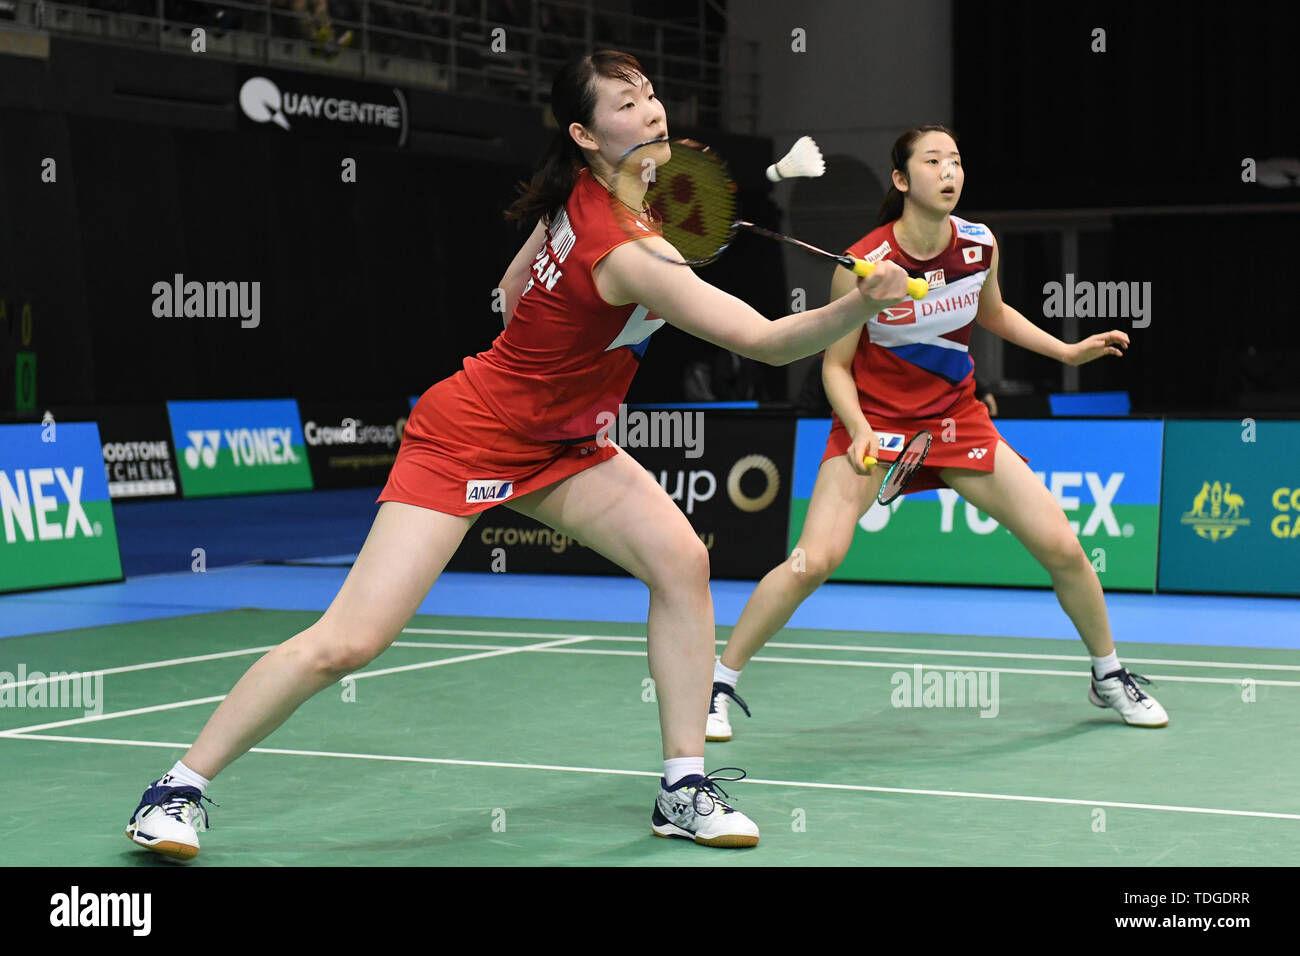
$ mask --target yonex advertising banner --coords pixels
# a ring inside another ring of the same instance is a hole
[[[1029,465],[1061,505],[1105,588],[1154,590],[1156,577],[1162,422],[1137,421],[994,420],[1007,443],[1030,459]],[[858,523],[849,552],[832,580],[961,584],[1050,586],[1049,576],[1011,533],[946,488],[901,496],[888,506],[874,504]],[[829,419],[798,422],[789,544],[792,549],[798,541],[830,428]]]
[[[0,425],[0,591],[122,580],[122,573],[115,527],[105,474],[98,430],[94,423],[61,423]]]
[[[208,496],[312,489],[310,470],[296,400],[246,400],[242,401],[175,401],[167,403],[183,494],[187,498]]]
[[[1300,595],[1300,422],[1247,421],[1169,421],[1165,427],[1163,506],[1160,534],[1159,586],[1161,590],[1258,593]]]

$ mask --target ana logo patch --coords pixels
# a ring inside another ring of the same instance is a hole
[[[880,451],[898,451],[903,447],[904,441],[904,435],[901,433],[886,433],[876,432],[877,441]]]
[[[513,495],[513,481],[503,481],[479,480],[477,481],[468,481],[466,489],[466,502],[501,501]]]

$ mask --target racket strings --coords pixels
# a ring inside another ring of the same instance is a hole
[[[634,149],[620,164],[618,177],[638,177],[648,183],[644,199],[650,214],[637,226],[635,217],[618,217],[631,234],[644,234],[647,217],[656,229],[678,252],[687,264],[703,264],[717,258],[730,243],[735,231],[736,207],[736,187],[723,160],[706,147],[687,141],[673,141],[671,159],[660,167],[647,170],[647,166]]]

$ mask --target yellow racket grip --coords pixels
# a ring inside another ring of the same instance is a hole
[[[928,284],[925,279],[915,278],[909,278],[907,284],[908,293],[911,298],[918,300],[924,298],[928,292]],[[875,270],[875,264],[854,258],[853,274],[863,277],[869,276]]]
[[[863,463],[864,467],[869,471],[878,463],[877,459],[871,456],[864,456]]]

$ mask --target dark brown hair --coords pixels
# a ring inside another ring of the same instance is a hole
[[[891,152],[892,169],[900,171],[907,177],[907,164],[911,157],[916,140],[926,133],[939,132],[947,134],[956,142],[958,138],[953,131],[942,125],[926,125],[906,130],[894,143]],[[904,194],[893,185],[891,180],[890,186],[879,209],[876,226],[884,225],[901,217],[904,209]]]
[[[505,213],[506,219],[522,226],[530,226],[539,218],[549,222],[569,197],[586,157],[568,131],[573,122],[590,127],[597,98],[595,78],[599,76],[635,83],[644,72],[636,58],[629,54],[611,50],[601,50],[591,54],[573,58],[561,66],[553,81],[550,105],[558,126],[555,136],[540,158],[528,183],[519,183],[519,195]]]

